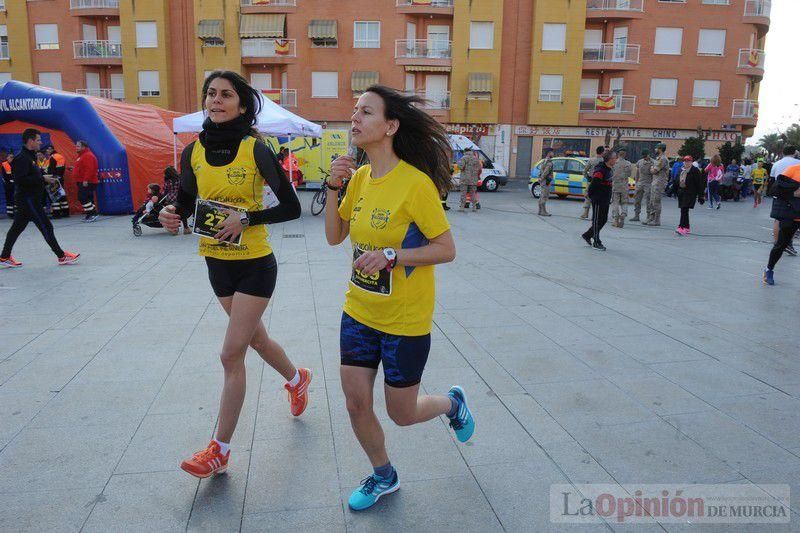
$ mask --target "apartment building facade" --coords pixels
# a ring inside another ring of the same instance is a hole
[[[334,129],[347,127],[354,100],[371,83],[380,83],[418,94],[426,100],[425,108],[451,131],[474,136],[489,155],[510,166],[514,174],[526,176],[547,146],[564,153],[587,153],[610,136],[627,144],[635,153],[664,141],[672,152],[700,127],[712,143],[750,136],[758,117],[758,85],[764,73],[764,44],[769,25],[771,0],[349,0],[345,2],[299,0],[0,0],[0,80],[16,79],[62,89],[189,112],[199,109],[199,89],[209,71],[222,67],[242,73],[269,98],[303,116]]]

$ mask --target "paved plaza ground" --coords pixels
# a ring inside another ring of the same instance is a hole
[[[674,199],[664,199],[664,226],[650,229],[634,223],[604,230],[605,253],[591,250],[578,236],[588,225],[579,219],[579,201],[550,200],[551,219],[537,218],[535,202],[519,182],[496,194],[483,194],[480,213],[449,212],[458,250],[456,262],[439,268],[433,346],[423,381],[425,392],[443,392],[458,383],[469,393],[478,428],[471,442],[458,444],[443,419],[401,429],[387,418],[379,379],[375,402],[403,488],[363,514],[346,510],[346,498],[371,469],[349,426],[339,379],[338,328],[349,271],[349,247],[328,247],[321,218],[308,214],[311,193],[301,193],[302,219],[270,228],[279,264],[278,288],[263,321],[296,363],[314,369],[308,412],[296,420],[290,416],[282,380],[253,353],[248,354],[248,390],[227,473],[201,482],[178,469],[179,461],[206,445],[214,430],[222,375],[218,354],[227,321],[210,288],[194,236],[172,236],[146,228],[144,237],[132,237],[129,217],[108,217],[88,226],[75,218],[54,221],[62,246],[82,253],[80,265],[60,268],[32,225],[13,250],[25,268],[0,272],[0,531],[385,531],[800,531],[800,341],[799,316],[800,258],[784,257],[776,268],[776,286],[763,286],[760,278],[770,247],[769,207],[727,202],[720,211],[693,210],[691,237],[674,234],[678,213]],[[550,522],[549,486],[562,483],[657,484],[754,484],[762,486],[785,483],[791,485],[792,522],[781,526],[660,524],[631,525],[597,519],[594,525],[563,525]],[[0,236],[11,223],[0,219]]]

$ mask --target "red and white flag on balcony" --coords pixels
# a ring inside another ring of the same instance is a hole
[[[753,116],[754,120],[758,121],[759,107],[759,102],[754,102],[753,105]]]
[[[429,6],[432,4],[432,0],[411,0],[411,5],[418,6]]]
[[[262,89],[261,91],[267,98],[276,103],[280,105],[281,97],[281,89]]]
[[[275,39],[275,53],[278,55],[288,55],[290,51],[289,41],[285,39]]]
[[[747,65],[754,68],[759,66],[760,58],[760,52],[757,50],[751,50],[748,57],[748,61]]]
[[[272,0],[252,0],[252,5],[269,5],[271,1]]]
[[[602,96],[598,95],[595,102],[597,110],[602,110],[606,111],[615,109],[616,105],[616,101],[613,95],[606,96]]]

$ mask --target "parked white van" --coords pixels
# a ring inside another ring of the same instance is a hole
[[[493,192],[497,191],[500,186],[506,186],[508,179],[508,173],[506,168],[499,164],[495,163],[471,140],[465,136],[452,134],[449,136],[453,153],[453,160],[456,165],[463,155],[465,148],[472,148],[478,155],[482,163],[483,167],[478,184],[479,190]],[[457,166],[453,178],[454,184],[458,185],[460,181],[460,171]]]

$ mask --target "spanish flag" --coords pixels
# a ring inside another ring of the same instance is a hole
[[[276,103],[280,104],[281,98],[281,89],[262,89],[261,92],[270,100]]]
[[[420,6],[429,6],[432,4],[432,0],[411,0],[411,5]]]
[[[753,116],[754,120],[758,121],[759,111],[759,104],[758,102],[754,102],[753,105]]]
[[[759,66],[760,56],[760,54],[758,50],[751,50],[749,54],[747,65],[754,68]]]
[[[268,5],[270,4],[270,0],[252,0],[252,5]]]
[[[611,110],[615,109],[616,105],[616,101],[613,95],[606,96],[602,96],[598,95],[596,98],[596,108],[599,110]]]
[[[288,55],[290,51],[289,41],[285,39],[275,39],[275,53],[278,55]]]

